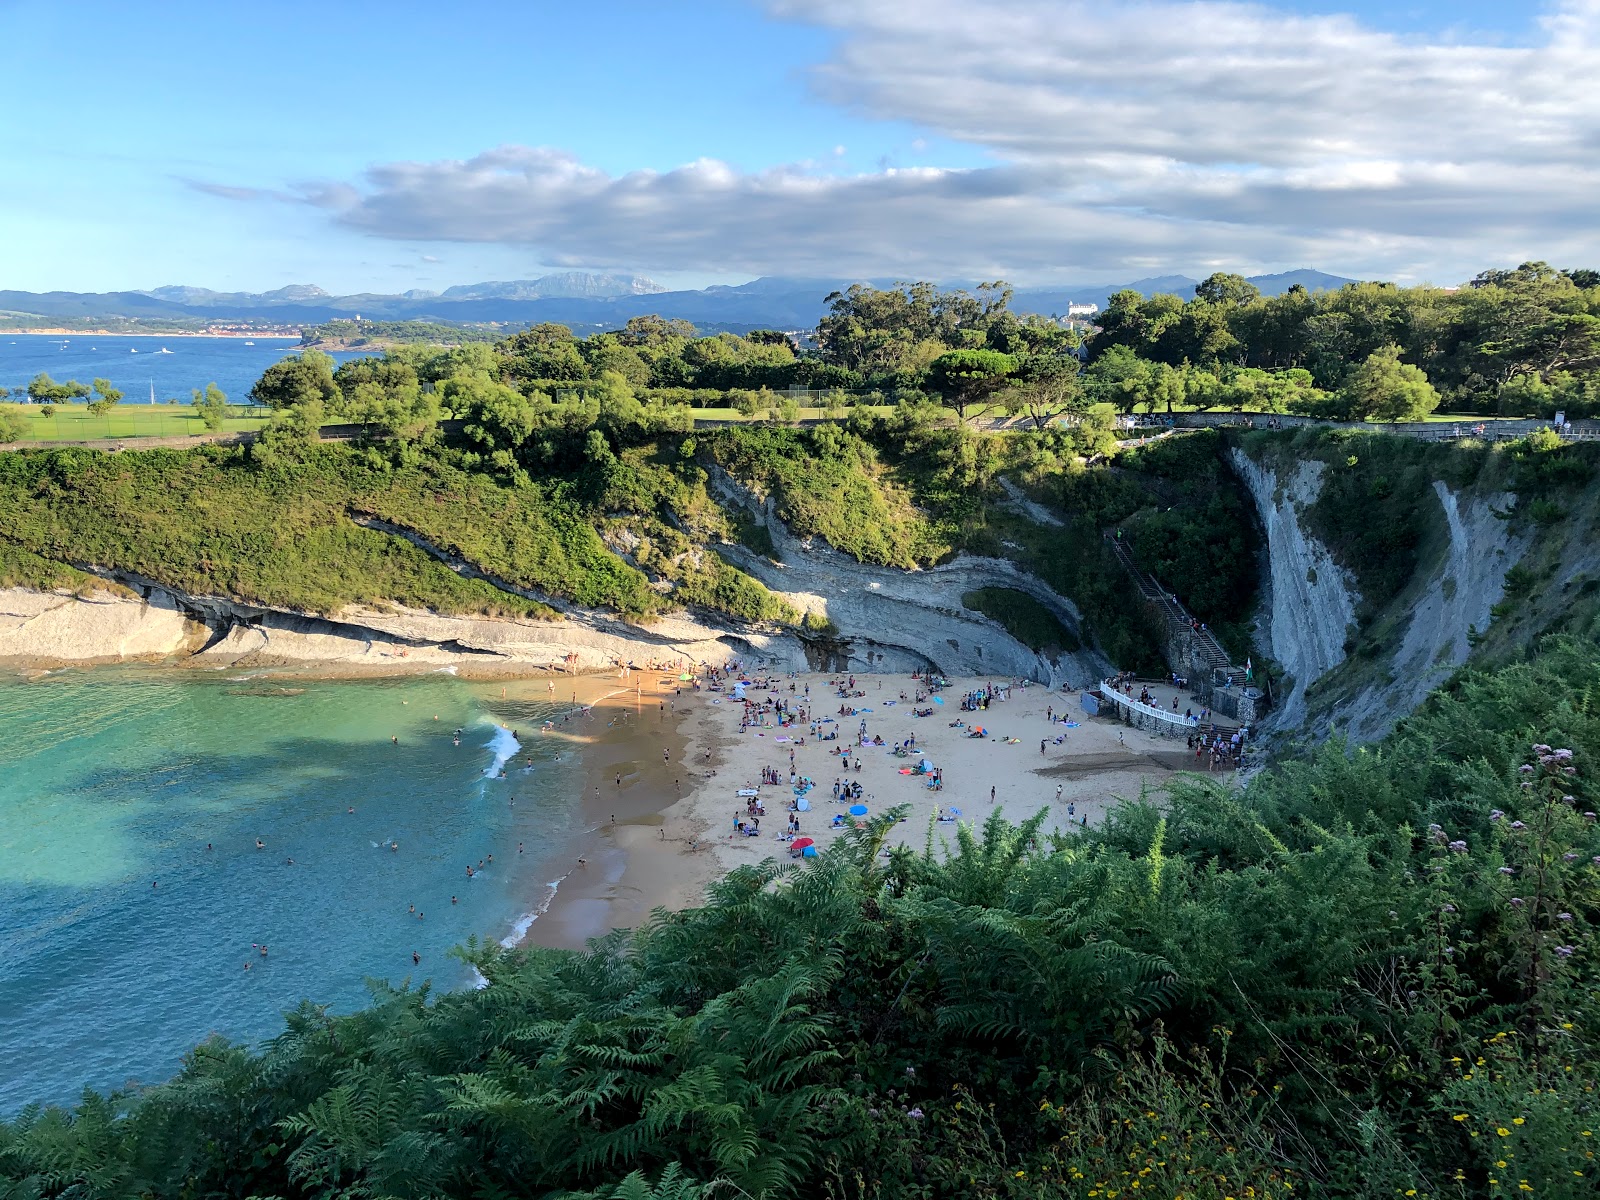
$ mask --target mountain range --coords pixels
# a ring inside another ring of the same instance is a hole
[[[498,281],[452,286],[441,293],[413,290],[399,295],[367,293],[335,296],[314,285],[293,285],[262,293],[227,293],[176,284],[143,291],[101,293],[0,291],[0,314],[66,318],[119,318],[269,323],[276,325],[312,324],[358,315],[371,320],[425,320],[459,324],[561,322],[580,330],[618,327],[632,316],[650,314],[687,320],[704,329],[746,330],[765,327],[793,330],[813,328],[825,311],[825,296],[861,281],[885,288],[896,281],[766,277],[738,285],[715,285],[704,289],[670,291],[642,276],[565,272],[530,280]],[[1175,273],[1118,284],[1069,284],[1015,289],[1011,307],[1020,313],[1066,314],[1068,304],[1105,304],[1113,292],[1130,288],[1148,296],[1162,291],[1190,299],[1198,281]],[[1309,268],[1250,278],[1265,295],[1278,295],[1297,284],[1311,291],[1334,289],[1354,281]]]

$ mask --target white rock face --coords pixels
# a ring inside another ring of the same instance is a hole
[[[1266,536],[1270,568],[1264,603],[1267,647],[1272,656],[1293,679],[1292,692],[1280,698],[1272,722],[1279,727],[1297,727],[1306,716],[1305,692],[1316,680],[1345,660],[1344,644],[1354,623],[1359,595],[1349,574],[1336,564],[1327,548],[1302,528],[1298,511],[1317,500],[1324,464],[1315,461],[1301,462],[1293,475],[1284,480],[1234,447],[1230,452],[1232,464],[1255,501]]]
[[[148,601],[99,591],[82,597],[65,592],[41,592],[18,588],[0,589],[0,658],[32,659],[52,663],[100,663],[163,658],[190,650],[205,642],[205,627],[189,619],[169,596],[158,596]]]
[[[1460,497],[1439,480],[1433,485],[1449,529],[1449,545],[1443,561],[1409,604],[1411,617],[1392,663],[1390,684],[1368,687],[1338,712],[1337,720],[1357,742],[1382,738],[1400,717],[1416,708],[1430,691],[1442,684],[1469,656],[1469,632],[1486,628],[1491,618],[1490,610],[1504,595],[1504,575],[1530,549],[1532,533],[1514,532],[1511,523],[1493,514],[1511,509],[1516,499],[1510,493]]]
[[[718,546],[719,553],[803,612],[817,613],[831,621],[849,647],[847,666],[853,669],[897,670],[932,665],[950,674],[989,674],[1029,678],[1055,686],[1068,682],[1080,686],[1098,681],[1113,670],[1108,659],[1089,648],[1051,660],[1014,639],[1000,624],[963,606],[962,594],[986,587],[1002,587],[1024,592],[1044,606],[1075,633],[1082,627],[1077,606],[1008,560],[959,556],[945,565],[909,571],[863,564],[818,540],[795,538],[777,516],[770,501],[759,509],[773,542],[777,563],[740,546]],[[736,499],[748,507],[758,506],[741,488]],[[718,482],[725,490],[738,486],[725,479]]]

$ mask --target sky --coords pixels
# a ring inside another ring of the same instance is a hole
[[[590,0],[589,4],[274,0],[269,4],[0,0],[0,45],[7,48],[6,96],[0,112],[0,289],[106,291],[183,284],[249,292],[311,282],[339,294],[406,291],[573,269],[645,274],[670,287],[696,287],[769,275],[1111,283],[1161,273],[1264,272],[1309,266],[1348,276],[1453,284],[1489,267],[1542,258],[1564,268],[1600,264],[1600,0],[1494,3],[1483,0],[1280,0],[1259,4],[1158,0]]]

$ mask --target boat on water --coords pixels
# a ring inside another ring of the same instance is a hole
[[[246,346],[252,347],[256,344],[252,341],[247,341],[243,344]]]
[[[136,354],[139,352],[137,348],[130,347],[130,353]]]
[[[165,355],[169,355],[173,353],[168,348],[162,347],[157,353]]]

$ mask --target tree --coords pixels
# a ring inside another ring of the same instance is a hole
[[[1194,299],[1207,303],[1228,306],[1239,306],[1251,303],[1260,298],[1260,292],[1258,288],[1240,275],[1230,273],[1216,272],[1196,286]]]
[[[249,393],[251,402],[278,410],[284,410],[315,404],[319,415],[325,407],[336,405],[339,398],[339,390],[334,378],[334,362],[330,356],[320,351],[308,350],[298,355],[289,357],[268,367]]]
[[[1090,406],[1070,432],[1068,442],[1070,449],[1090,464],[1100,457],[1110,457],[1117,449],[1115,434],[1117,412],[1111,404],[1099,403]]]
[[[20,441],[26,434],[29,424],[26,418],[19,412],[10,409],[0,410],[0,444],[7,444]]]
[[[198,388],[193,389],[191,404],[198,412],[206,430],[214,432],[220,430],[223,425],[226,411],[227,397],[214,381],[207,384],[204,390]]]
[[[41,372],[29,381],[26,390],[31,402],[37,404],[47,404],[69,402],[73,399],[88,395],[91,390],[75,380],[58,383],[46,372]]]
[[[1129,412],[1148,398],[1153,365],[1140,357],[1128,345],[1116,345],[1094,360],[1085,373],[1085,386],[1091,400],[1110,404],[1120,411]]]
[[[93,382],[93,391],[96,398],[88,403],[87,408],[91,414],[98,416],[108,414],[123,398],[123,392],[117,389],[105,378],[96,378]]]
[[[1351,419],[1395,422],[1419,420],[1438,406],[1439,396],[1420,367],[1400,362],[1400,347],[1391,343],[1370,354],[1349,378],[1341,392],[1341,398],[1347,403]]]
[[[979,416],[988,409],[990,400],[1006,383],[1016,368],[1016,360],[1004,353],[985,349],[952,350],[936,358],[927,371],[928,386],[957,414],[958,420],[965,421],[969,409],[980,406],[974,416]]]
[[[4,400],[11,396],[12,392],[10,388],[2,386],[0,386],[0,400]]]
[[[1026,416],[1038,430],[1042,430],[1058,417],[1082,406],[1084,399],[1084,390],[1080,374],[1080,363],[1074,353],[1033,355],[1025,359],[1016,376],[1016,383],[1006,394],[1009,412]]]

